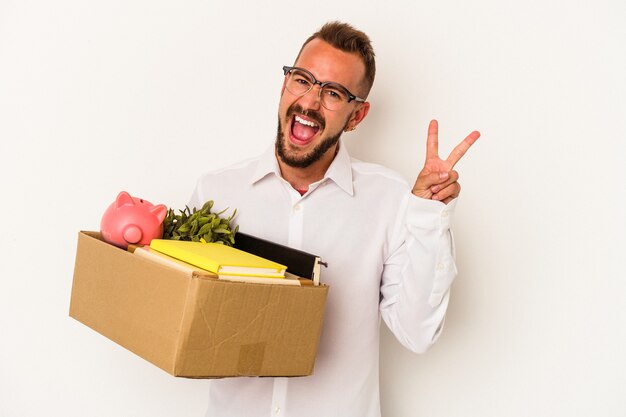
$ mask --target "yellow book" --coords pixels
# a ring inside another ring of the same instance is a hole
[[[170,240],[166,239],[153,239],[150,244],[151,248],[172,257],[222,276],[249,276],[275,278],[284,278],[287,267],[283,265],[235,248],[220,244]]]
[[[274,278],[250,276],[218,275],[198,267],[174,258],[153,249],[147,246],[133,248],[135,255],[167,267],[186,273],[190,276],[196,275],[230,281],[265,284],[296,285],[294,286],[313,285],[313,282],[309,279],[300,278],[287,272],[284,278]]]

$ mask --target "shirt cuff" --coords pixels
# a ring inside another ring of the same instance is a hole
[[[407,209],[406,222],[409,228],[413,227],[425,230],[445,230],[449,229],[458,198],[452,200],[447,205],[439,201],[421,198],[416,196],[411,193],[409,200]]]

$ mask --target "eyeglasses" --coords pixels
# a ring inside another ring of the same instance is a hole
[[[331,111],[339,110],[344,106],[352,101],[361,102],[365,102],[365,99],[356,96],[349,92],[349,90],[340,84],[328,81],[324,82],[318,81],[310,72],[303,68],[295,67],[283,66],[284,75],[288,77],[285,86],[289,92],[297,96],[302,96],[308,93],[312,89],[315,84],[319,84],[320,88],[319,96],[322,106]]]

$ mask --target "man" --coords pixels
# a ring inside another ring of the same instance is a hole
[[[238,208],[237,221],[242,231],[320,255],[329,265],[322,272],[322,281],[330,286],[319,350],[313,376],[300,378],[239,378],[219,380],[211,382],[208,416],[233,417],[287,416],[292,417],[380,417],[378,365],[380,316],[404,346],[416,352],[425,351],[439,336],[448,302],[449,287],[456,273],[449,227],[451,214],[460,189],[453,166],[480,135],[475,131],[458,145],[447,160],[440,159],[437,152],[437,122],[431,122],[428,133],[426,162],[412,189],[397,174],[383,167],[351,159],[340,140],[342,132],[354,130],[370,111],[370,104],[365,100],[373,83],[375,71],[374,55],[368,36],[346,24],[329,22],[305,42],[293,66],[282,68],[285,74],[278,114],[278,129],[275,145],[259,157],[201,177],[190,202],[195,207],[212,198],[219,206]]]

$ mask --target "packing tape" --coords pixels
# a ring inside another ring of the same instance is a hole
[[[266,342],[260,342],[255,344],[241,345],[237,367],[238,374],[244,376],[259,375],[261,371],[265,352]]]

